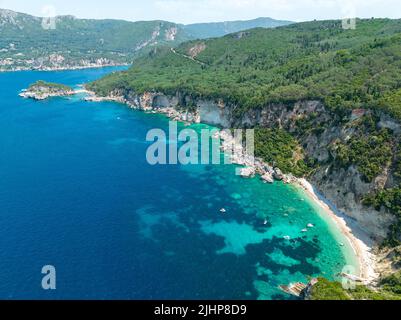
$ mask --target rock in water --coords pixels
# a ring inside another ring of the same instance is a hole
[[[266,173],[260,178],[264,181],[268,183],[274,183],[274,181],[273,177],[270,173]]]
[[[254,176],[255,174],[255,169],[251,167],[245,167],[247,168],[242,168],[240,171],[240,175],[245,178],[249,178]]]
[[[275,179],[280,181],[284,179],[284,175],[280,169],[279,168],[275,168],[274,173],[273,175]]]

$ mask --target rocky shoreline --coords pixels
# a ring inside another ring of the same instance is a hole
[[[298,178],[290,174],[283,174],[281,170],[272,166],[260,159],[252,159],[246,156],[241,145],[234,146],[234,153],[231,158],[233,164],[246,166],[240,170],[240,175],[245,178],[251,178],[258,174],[265,183],[274,183],[274,181],[282,181],[287,184],[291,184],[303,190],[307,196],[321,208],[322,208],[326,218],[331,219],[349,243],[358,261],[359,278],[365,285],[375,285],[379,277],[378,267],[378,259],[373,250],[374,244],[367,234],[357,226],[352,226],[352,221],[334,207],[325,199],[317,193],[311,183],[303,178]],[[220,131],[219,135],[222,141],[222,150],[231,152],[232,146],[235,142],[232,136],[224,131]]]
[[[30,85],[28,89],[23,90],[19,95],[20,97],[28,99],[41,100],[45,100],[52,97],[63,97],[75,95],[77,93],[70,87],[65,85],[53,83],[49,83],[44,81],[38,81],[31,85]]]
[[[75,95],[76,93],[73,89],[72,91],[54,92],[42,92],[28,91],[28,90],[20,93],[19,96],[26,99],[32,99],[40,101],[41,100],[45,100],[49,98],[56,97],[63,97]]]
[[[376,243],[353,221],[320,195],[317,194],[312,184],[304,179],[297,178],[291,174],[283,174],[280,169],[264,162],[262,159],[249,157],[244,153],[243,146],[238,144],[230,133],[225,130],[221,130],[217,132],[214,138],[219,138],[221,142],[221,150],[230,154],[230,162],[243,167],[237,172],[244,178],[251,178],[257,175],[266,183],[274,183],[274,181],[281,181],[287,184],[291,184],[303,190],[309,198],[319,206],[324,209],[325,217],[333,221],[340,231],[350,244],[358,261],[359,276],[365,284],[374,285],[381,274],[376,270],[382,270],[385,261],[379,262],[378,256],[375,251]],[[105,97],[98,97],[95,92],[84,89],[75,91],[71,94],[84,93],[87,95],[81,99],[90,102],[101,102],[106,101],[124,104],[131,108],[153,114],[163,114],[174,121],[184,122],[188,124],[195,123],[201,123],[201,116],[198,111],[190,111],[169,106],[161,107],[155,107],[149,103],[153,97],[151,93],[143,95],[135,101],[128,99],[124,96],[119,94],[111,94]]]
[[[221,139],[221,147],[222,151],[232,152],[230,161],[233,164],[244,166],[239,172],[242,177],[247,178],[253,177],[257,174],[260,175],[262,180],[267,183],[273,183],[275,180],[282,181],[287,184],[296,182],[297,178],[290,174],[283,174],[280,168],[274,167],[264,162],[259,158],[254,159],[246,155],[243,149],[243,146],[237,144],[233,136],[226,131],[222,130],[214,137]],[[189,123],[201,123],[200,114],[183,110],[181,111],[171,107],[167,108],[139,107],[137,105],[130,103],[127,99],[122,96],[116,95],[110,95],[106,97],[99,97],[93,92],[87,91],[89,95],[83,99],[86,101],[91,102],[98,102],[107,101],[116,102],[128,105],[130,108],[145,111],[143,112],[152,113],[163,114],[174,121],[179,121]]]
[[[304,179],[297,178],[291,174],[287,175],[283,174],[281,170],[272,166],[261,159],[252,159],[244,154],[242,145],[235,144],[233,137],[225,131],[221,130],[216,137],[221,139],[221,150],[231,152],[234,145],[234,151],[231,156],[231,162],[244,167],[240,169],[239,174],[245,178],[249,178],[259,175],[262,180],[266,183],[274,183],[274,181],[282,181],[302,189],[310,199],[324,209],[325,216],[336,224],[342,234],[348,241],[353,249],[358,262],[359,276],[365,284],[374,285],[380,275],[376,271],[379,267],[377,263],[378,259],[374,252],[373,247],[377,246],[363,230],[356,226],[338,210],[330,204],[327,200],[316,194],[312,185]],[[151,98],[145,94],[141,98],[145,101],[136,101],[134,104],[122,95],[112,94],[106,97],[99,97],[93,92],[88,91],[89,95],[83,99],[91,102],[111,101],[126,104],[131,108],[150,113],[164,114],[172,120],[190,123],[201,123],[201,118],[198,112],[190,112],[186,110],[177,110],[177,108],[171,107],[155,108],[149,104],[147,100]]]
[[[251,178],[257,175],[266,183],[274,183],[274,181],[282,181],[286,184],[288,184],[296,182],[297,178],[290,174],[285,174],[277,167],[272,166],[261,159],[246,155],[243,146],[237,143],[236,142],[233,136],[226,131],[222,130],[215,136],[221,140],[221,150],[230,154],[230,163],[245,167],[239,170],[239,175],[245,178]]]

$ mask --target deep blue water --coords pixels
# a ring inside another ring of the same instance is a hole
[[[163,116],[145,114],[114,103],[88,103],[76,98],[59,98],[38,102],[18,98],[19,91],[38,79],[72,85],[94,80],[116,68],[57,72],[0,73],[0,298],[16,299],[290,299],[278,289],[278,285],[297,280],[306,281],[308,276],[324,275],[330,278],[346,264],[344,255],[327,223],[319,217],[314,207],[293,187],[281,184],[265,185],[257,179],[245,180],[235,176],[233,166],[151,166],[146,161],[146,133],[153,128],[167,128],[168,122]],[[43,265],[55,265],[57,272],[57,291],[44,291],[41,286]],[[317,226],[306,234],[301,232],[308,222]],[[223,215],[218,211],[223,207],[228,211]],[[284,240],[285,235],[291,236],[292,240]]]

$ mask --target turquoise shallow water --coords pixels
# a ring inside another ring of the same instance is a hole
[[[77,98],[55,99],[39,102],[20,99],[17,93],[38,79],[74,85],[96,79],[114,69],[104,69],[57,72],[25,72],[0,74],[0,176],[0,298],[15,299],[238,299],[292,299],[278,289],[278,285],[296,281],[307,281],[308,277],[322,275],[332,279],[349,262],[334,230],[318,213],[316,208],[295,187],[278,183],[271,185],[264,184],[257,178],[246,180],[236,176],[234,166],[183,166],[179,165],[151,166],[146,161],[146,150],[150,144],[144,141],[148,130],[156,127],[167,130],[168,120],[162,116],[145,114],[114,103],[88,103]],[[41,289],[41,267],[50,264],[57,269],[57,290],[49,292]],[[301,232],[309,222],[316,226],[305,233]],[[228,211],[222,215],[220,208]],[[198,125],[197,130],[206,126]]]

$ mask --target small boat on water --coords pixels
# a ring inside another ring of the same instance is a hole
[[[221,213],[226,213],[227,211],[227,210],[223,208],[221,209],[220,210]]]

